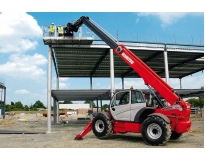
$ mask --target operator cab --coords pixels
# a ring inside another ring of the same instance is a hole
[[[110,111],[112,115],[115,120],[126,121],[134,121],[135,116],[138,111],[143,108],[146,107],[146,101],[144,95],[141,91],[137,90],[129,89],[130,90],[125,90],[117,92],[113,97],[110,104]]]

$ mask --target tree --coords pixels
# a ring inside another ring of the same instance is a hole
[[[96,106],[94,102],[92,101],[91,100],[91,104],[93,108],[96,108]],[[90,104],[90,100],[87,100],[83,103],[86,104]]]
[[[29,109],[28,105],[25,105],[24,108],[25,111],[29,111]]]
[[[37,111],[39,109],[37,108],[42,108],[46,109],[46,108],[43,103],[39,100],[35,102],[35,104],[30,107],[30,111],[31,110]]]
[[[204,96],[200,96],[199,98],[192,98],[187,100],[187,102],[188,102],[194,106],[200,106],[200,108],[203,108],[204,106]],[[200,89],[204,89],[204,85],[203,87],[202,85]]]
[[[4,107],[4,102],[2,101],[0,101],[0,108],[3,107]]]
[[[5,111],[9,111],[7,112],[12,111],[18,111],[18,109],[13,105],[9,105],[7,106]]]
[[[204,105],[204,98],[202,97],[198,98],[192,98],[185,101],[193,105],[194,106],[198,106],[203,107]]]
[[[67,100],[62,103],[64,104],[73,104],[72,101],[68,100]]]
[[[102,110],[105,110],[107,107],[109,110],[109,105],[108,104],[104,104],[102,107]]]
[[[44,108],[45,109],[46,108],[43,103],[39,100],[38,101],[37,100],[33,106],[35,108]]]
[[[14,105],[17,110],[20,111],[24,110],[23,104],[19,101],[14,104],[16,105]]]

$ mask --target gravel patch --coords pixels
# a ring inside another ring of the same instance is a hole
[[[162,146],[151,146],[146,144],[142,138],[141,134],[132,133],[120,134],[113,135],[108,138],[103,140],[99,139],[94,135],[92,131],[87,134],[82,140],[74,140],[75,136],[83,131],[84,127],[90,120],[79,120],[75,117],[65,118],[55,125],[52,124],[51,129],[51,133],[47,133],[47,120],[44,116],[25,115],[23,117],[15,116],[8,117],[4,120],[0,120],[0,130],[21,131],[39,132],[39,134],[0,134],[0,148],[204,148],[204,118],[194,117],[192,118],[193,122],[192,126],[189,132],[185,133],[177,140],[170,140],[166,145]],[[27,119],[24,121],[17,121],[20,119]]]

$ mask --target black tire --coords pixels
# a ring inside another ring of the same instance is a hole
[[[171,134],[171,128],[169,124],[165,122],[165,120],[157,116],[151,116],[151,117],[146,118],[142,125],[142,133],[143,138],[147,144],[155,146],[162,145],[163,145],[168,141],[169,141]]]
[[[178,133],[174,131],[173,131],[171,135],[170,139],[174,140],[179,139],[182,135],[182,133]]]
[[[97,137],[101,139],[109,137],[112,133],[112,125],[110,121],[110,120],[107,119],[104,115],[100,114],[98,115],[94,118],[94,119],[92,123],[92,128],[93,132],[95,135]]]

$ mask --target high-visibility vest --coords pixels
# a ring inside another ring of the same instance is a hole
[[[54,25],[50,25],[52,26],[49,26],[49,32],[52,32],[52,34],[55,30],[55,26]]]
[[[59,34],[63,34],[63,27],[58,27],[58,32]]]

